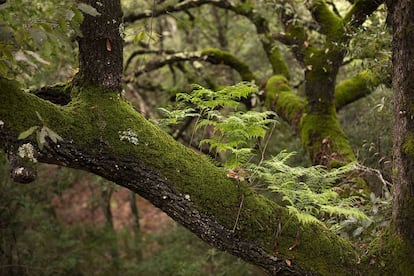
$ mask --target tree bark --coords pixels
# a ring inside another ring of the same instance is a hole
[[[394,166],[393,171],[394,193],[394,200],[393,217],[397,234],[401,235],[414,248],[414,47],[414,1],[402,0],[395,0],[392,4],[393,39],[393,54],[394,76],[393,82],[394,98],[394,112],[393,135],[394,139],[393,150]]]
[[[121,91],[121,86],[123,62],[123,41],[122,37],[123,33],[122,12],[120,4],[120,0],[110,1],[104,1],[84,0],[81,2],[92,6],[99,14],[94,16],[84,13],[84,19],[81,28],[82,35],[78,37],[79,51],[79,72],[76,78],[76,83],[102,87],[110,91]]]

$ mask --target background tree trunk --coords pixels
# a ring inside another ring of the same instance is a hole
[[[394,97],[394,120],[393,129],[394,145],[393,149],[394,167],[393,171],[394,193],[394,200],[393,217],[395,224],[396,232],[405,238],[414,247],[414,47],[414,1],[404,0],[398,0],[392,2],[391,13],[393,25],[393,53],[394,75],[393,83]]]

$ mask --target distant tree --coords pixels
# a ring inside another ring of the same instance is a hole
[[[352,61],[365,59],[380,53],[369,53],[377,49],[366,44],[362,54],[352,56],[350,43],[361,31],[362,26],[384,1],[302,1],[268,1],[264,3],[255,1],[197,0],[165,5],[147,12],[126,14],[125,19],[126,24],[149,18],[167,16],[173,13],[188,12],[196,8],[209,5],[228,11],[236,15],[234,18],[245,18],[254,26],[256,33],[251,32],[251,36],[256,35],[268,60],[262,60],[262,67],[270,65],[271,73],[264,82],[259,80],[255,71],[250,69],[248,60],[244,61],[234,56],[231,49],[226,50],[214,49],[201,49],[195,53],[169,53],[165,59],[161,57],[132,72],[135,77],[158,69],[163,66],[185,61],[197,60],[226,65],[238,72],[242,80],[253,81],[262,85],[265,92],[265,103],[268,108],[276,111],[297,133],[312,163],[332,167],[336,167],[355,160],[355,156],[347,138],[337,118],[337,110],[369,94],[380,84],[390,82],[389,73],[372,68],[363,70],[339,82],[337,77],[340,70],[346,68]],[[304,92],[302,96],[292,84],[292,80],[300,82],[299,88]],[[222,30],[218,26],[219,38],[223,40]],[[136,56],[137,50],[128,60]],[[293,62],[289,55],[294,57]]]
[[[11,176],[18,181],[27,183],[34,179],[37,162],[50,163],[89,171],[110,180],[143,196],[209,244],[238,256],[262,268],[271,275],[309,275],[313,274],[336,275],[376,274],[383,271],[387,274],[413,275],[413,211],[412,142],[413,125],[410,107],[413,99],[410,83],[410,68],[413,57],[409,46],[413,39],[411,10],[413,5],[407,0],[391,3],[395,40],[395,62],[396,121],[399,125],[394,132],[396,143],[394,226],[386,235],[374,243],[369,255],[361,259],[356,248],[321,224],[302,224],[288,209],[255,192],[245,180],[227,177],[224,169],[213,165],[209,159],[183,146],[138,114],[122,96],[122,13],[120,0],[100,1],[81,1],[84,18],[80,28],[82,35],[77,38],[79,46],[79,72],[71,83],[44,88],[38,95],[24,92],[16,80],[0,77],[0,145],[9,156]],[[344,50],[332,41],[344,41],[343,19],[356,28],[382,2],[355,0],[349,15],[341,20],[328,9],[325,1],[310,1],[312,13],[327,39],[319,50],[309,46],[305,36],[285,37],[297,43],[305,66],[313,65],[305,73],[311,86],[305,89],[309,106],[301,124],[326,120],[338,131],[333,97],[335,76],[342,61]],[[273,69],[279,73],[268,81],[268,90],[291,93],[286,82],[287,74],[275,63]],[[248,7],[240,11],[256,20],[261,19]],[[290,30],[297,30],[301,35],[303,29],[288,20],[286,26]],[[312,137],[319,137],[310,128],[302,135]],[[348,161],[349,155],[337,154],[341,161]],[[325,67],[319,63],[327,59],[333,62]],[[242,194],[244,208],[239,208]],[[47,93],[47,100],[40,98]],[[325,138],[323,133],[318,139]]]

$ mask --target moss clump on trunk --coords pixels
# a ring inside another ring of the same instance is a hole
[[[304,114],[300,123],[300,133],[302,142],[307,150],[313,164],[318,164],[323,165],[329,168],[333,168],[342,166],[356,160],[348,139],[339,124],[335,111],[334,110],[329,114]]]

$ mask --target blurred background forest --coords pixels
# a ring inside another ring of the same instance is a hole
[[[40,165],[38,180],[29,185],[16,184],[9,179],[6,156],[0,152],[0,274],[5,271],[14,275],[239,275],[262,275],[258,269],[236,258],[209,247],[142,198],[101,178],[86,172],[49,165]],[[125,24],[124,71],[125,97],[131,101],[136,109],[185,144],[196,147],[202,136],[194,131],[194,121],[188,120],[183,124],[165,126],[162,119],[166,111],[174,107],[176,94],[191,90],[191,84],[196,83],[213,90],[242,81],[240,75],[228,66],[196,59],[168,64],[154,70],[147,66],[167,59],[169,54],[190,53],[212,47],[228,51],[247,63],[260,81],[273,74],[255,29],[249,20],[228,10],[206,5],[187,11],[171,13],[165,16],[146,18]],[[0,62],[0,74],[16,77],[29,91],[58,82],[70,81],[77,70],[76,42],[74,38],[77,34],[81,17],[76,4],[70,1],[37,1],[13,0],[0,5],[0,25],[1,59],[8,61],[7,66]],[[370,94],[340,110],[338,116],[358,160],[366,168],[360,172],[374,192],[365,199],[371,203],[360,207],[374,220],[370,224],[356,226],[352,221],[345,221],[337,234],[349,237],[356,244],[362,247],[384,227],[389,219],[390,195],[378,175],[389,181],[391,173],[391,91],[388,83],[373,88]],[[385,23],[387,11],[382,7],[365,22],[363,27],[351,41],[346,59],[347,65],[341,68],[337,80],[345,79],[366,68],[377,68],[376,74],[388,74],[390,61],[390,35]],[[279,119],[272,132],[272,137],[264,155],[273,156],[283,150],[296,153],[288,164],[295,166],[311,166],[310,162],[294,129]],[[122,0],[124,14],[144,12],[178,3],[172,0]],[[285,57],[292,76],[289,82],[302,94],[303,72],[285,45],[279,49]],[[258,1],[253,1],[262,16],[270,22],[274,32],[280,31],[280,24],[272,8],[276,1]],[[349,7],[348,1],[334,1],[338,12]],[[262,110],[261,104],[257,104],[256,110]]]

